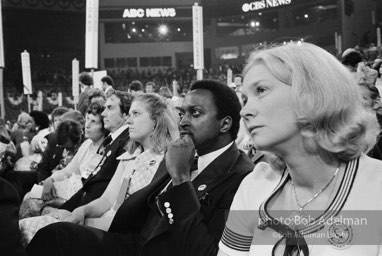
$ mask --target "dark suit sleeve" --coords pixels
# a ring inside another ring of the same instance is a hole
[[[51,153],[52,149],[49,145],[45,151],[43,152],[41,161],[40,162],[38,165],[37,172],[37,181],[38,183],[44,180],[49,177],[52,173],[52,169],[50,167],[49,161],[52,161],[51,157]]]
[[[42,181],[51,176],[52,172],[53,169],[58,165],[59,161],[62,157],[62,149],[57,148],[56,144],[57,142],[57,136],[56,134],[52,134],[49,136],[49,140],[48,145],[45,151],[43,152],[41,161],[38,165],[37,172],[37,183],[38,183]]]
[[[0,255],[15,256],[22,256],[26,255],[26,253],[20,242],[21,235],[20,234],[18,222],[19,198],[17,193],[11,184],[4,180],[5,179],[0,178]]]
[[[87,204],[94,200],[98,198],[103,194],[114,174],[119,162],[116,158],[125,152],[124,146],[126,142],[129,138],[128,133],[128,128],[123,133],[119,135],[106,151],[110,152],[101,166],[99,172],[95,176],[91,176],[86,180],[84,181],[83,186],[80,190],[61,206],[60,209],[64,209],[69,211],[73,211],[77,207]]]
[[[89,97],[88,93],[90,89],[85,89],[84,91],[80,93],[79,98],[78,106],[78,110],[84,115],[86,114],[86,111],[89,104],[89,100],[88,97]]]
[[[216,255],[218,251],[218,244],[224,229],[227,214],[237,189],[244,175],[240,175],[240,177],[231,177],[230,181],[222,191],[225,190],[216,198],[212,198],[207,195],[199,200],[191,182],[186,182],[174,187],[168,191],[159,196],[158,206],[167,222],[170,233],[169,237],[170,241],[169,244],[174,245],[170,255],[196,255],[200,256],[209,255]],[[168,209],[171,209],[173,222],[172,225],[169,216]],[[164,206],[168,203],[169,207]],[[205,218],[208,214],[208,219]]]

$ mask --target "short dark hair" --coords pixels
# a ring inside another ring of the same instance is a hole
[[[217,112],[217,118],[220,120],[229,115],[232,119],[232,125],[229,131],[232,139],[236,140],[240,125],[240,115],[241,105],[239,100],[235,92],[230,88],[226,85],[218,81],[214,80],[200,80],[191,85],[191,90],[201,89],[210,91],[212,93]]]
[[[358,63],[363,61],[363,58],[360,52],[353,50],[355,51],[350,51],[343,56],[342,60],[342,64],[346,66],[357,67],[357,65]]]
[[[70,110],[66,107],[60,106],[55,108],[54,108],[51,114],[52,121],[53,119],[54,121],[54,117],[60,116],[69,111]]]
[[[32,111],[28,114],[34,119],[35,124],[39,127],[39,130],[41,130],[49,127],[49,119],[47,114],[41,111]]]
[[[69,139],[74,143],[72,144],[76,144],[80,142],[82,138],[82,130],[81,125],[77,122],[71,119],[66,119],[62,121],[61,121],[57,128],[57,144],[61,146],[65,144],[68,140]]]
[[[85,85],[89,86],[93,85],[93,80],[92,76],[88,73],[86,72],[82,72],[79,76],[79,82],[80,82]]]
[[[101,78],[101,82],[105,82],[109,85],[113,86],[114,84],[114,83],[113,79],[109,76],[105,76]]]
[[[93,88],[89,90],[88,95],[89,102],[91,102],[92,98],[98,97],[102,97],[105,102],[106,100],[106,95],[102,89],[97,88]]]
[[[132,81],[129,85],[129,89],[132,91],[143,91],[143,85],[139,80],[136,80]]]
[[[120,106],[121,112],[127,115],[128,115],[131,105],[133,98],[133,97],[130,93],[122,91],[117,90],[113,90],[115,91],[111,94],[114,95],[120,99]]]
[[[81,125],[81,128],[84,128],[85,124],[85,119],[83,115],[80,111],[76,110],[69,110],[69,111],[63,114],[62,116],[62,120],[70,119],[73,120]]]
[[[156,86],[154,82],[151,81],[147,82],[145,86],[145,91],[147,86],[152,86],[153,90],[157,89],[156,88]]]

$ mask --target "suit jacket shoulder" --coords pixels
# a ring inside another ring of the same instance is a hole
[[[117,168],[119,162],[116,158],[120,155],[125,152],[124,147],[126,143],[129,139],[129,132],[127,128],[115,139],[107,149],[105,153],[105,159],[101,160],[103,163],[100,169],[96,175],[90,177],[84,181],[82,188],[59,208],[71,211],[80,206],[84,205],[100,197],[103,193],[108,185],[114,174]]]
[[[106,155],[103,163],[98,172],[95,176],[91,177],[84,182],[84,189],[94,183],[105,181],[109,182],[114,174],[116,169],[119,162],[116,158],[125,152],[124,146],[129,139],[129,133],[128,128],[122,132],[111,144],[107,149],[105,153]]]
[[[254,165],[244,153],[238,150],[235,144],[234,144],[217,158],[198,176],[191,182],[186,182],[172,188],[157,197],[158,199],[152,210],[158,212],[160,217],[157,225],[145,225],[141,231],[141,234],[151,234],[143,239],[141,251],[142,255],[150,255],[154,253],[158,255],[216,255],[218,250],[218,243],[223,232],[227,215],[234,196],[241,182],[248,173],[253,170]],[[151,212],[147,222],[150,223],[150,219],[154,216]]]
[[[151,208],[149,203],[150,195],[156,194],[169,182],[170,178],[165,165],[165,160],[162,160],[150,184],[134,193],[130,197],[125,200],[118,210],[109,229],[109,232],[118,233],[123,233],[125,234],[130,233],[139,232],[146,220],[149,212]]]
[[[37,182],[41,182],[47,178],[52,174],[52,170],[57,166],[62,158],[63,150],[65,150],[61,147],[57,147],[57,134],[54,132],[49,135],[49,137],[47,149],[43,152],[41,161],[38,165],[37,172]]]

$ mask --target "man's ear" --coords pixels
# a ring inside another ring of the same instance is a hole
[[[231,129],[232,125],[232,118],[229,116],[224,117],[221,121],[221,127],[220,132],[224,133],[229,131]]]
[[[125,113],[123,113],[123,117],[125,121],[127,121],[129,117],[129,115]]]

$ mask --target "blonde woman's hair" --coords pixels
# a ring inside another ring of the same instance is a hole
[[[350,72],[331,54],[317,46],[307,43],[288,43],[290,44],[275,47],[261,51],[252,53],[243,72],[244,76],[251,67],[257,64],[264,64],[278,80],[292,87],[292,97],[291,102],[297,118],[297,124],[302,134],[306,139],[306,148],[312,152],[318,152],[323,159],[330,161],[336,159],[347,161],[357,157],[363,152],[368,152],[374,145],[379,132],[379,128],[375,114],[365,108],[362,103],[362,99],[356,82]]]
[[[156,153],[162,153],[169,144],[179,136],[178,124],[176,115],[175,110],[170,104],[168,104],[165,98],[159,95],[151,93],[145,93],[139,95],[135,97],[133,101],[139,101],[145,104],[146,109],[155,123],[154,129],[150,139],[152,143],[152,150]],[[137,143],[130,142],[127,146],[127,150],[132,154],[139,144]]]

